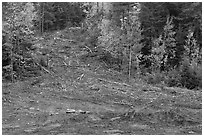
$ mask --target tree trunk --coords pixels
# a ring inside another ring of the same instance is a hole
[[[97,15],[99,12],[99,2],[95,2],[97,3]]]
[[[129,70],[128,68],[129,72],[128,71],[129,80],[130,82],[131,72],[131,64],[132,66],[131,62],[132,58],[131,53],[131,46],[133,45],[129,45]],[[127,8],[128,12],[128,16],[127,25],[131,25],[130,24],[129,18],[130,20],[129,13],[130,9],[129,8],[129,4],[128,6],[128,10]],[[126,31],[126,33],[127,33],[127,32]],[[132,37],[132,34],[131,35]]]
[[[125,11],[123,11],[122,16],[122,30],[126,29],[125,28],[124,23],[125,25],[125,16],[124,18],[125,14]]]
[[[13,62],[14,62],[13,59],[14,61],[13,56],[13,52],[14,46],[12,44],[11,53],[11,81],[13,84],[14,80],[14,75]]]
[[[43,35],[44,31],[44,3],[42,1],[41,6],[41,18],[40,16],[41,21],[40,19],[41,25],[41,30],[40,28],[41,32],[41,35]]]
[[[132,58],[131,53],[131,46],[129,46],[129,67],[128,72],[129,80],[130,82],[131,72],[131,64],[132,66],[131,62]]]

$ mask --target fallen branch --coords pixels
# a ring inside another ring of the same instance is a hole
[[[86,49],[87,48],[92,54],[92,50],[88,47],[84,45]]]
[[[63,60],[62,60],[64,65],[67,66],[69,65]]]
[[[34,63],[46,72],[53,76],[54,76],[51,72],[41,65],[38,63],[36,62]]]
[[[53,75],[50,71],[45,68],[46,67],[41,66],[42,69],[53,76]]]
[[[122,73],[117,71],[115,71],[111,69],[110,69],[106,72],[112,73],[121,74],[122,76]]]
[[[102,62],[106,65],[104,66],[108,67],[108,66],[103,60]]]
[[[100,64],[99,67],[98,67],[94,70],[97,71],[101,66]]]
[[[81,80],[83,78],[84,74],[81,75],[81,76],[77,78],[77,80]]]

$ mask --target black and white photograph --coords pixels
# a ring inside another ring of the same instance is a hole
[[[202,1],[198,2],[171,1],[167,2],[146,2],[128,1],[120,2],[96,1],[92,2],[84,1],[28,2],[11,2],[1,2],[2,14],[1,29],[2,35],[2,94],[2,135],[202,135]]]

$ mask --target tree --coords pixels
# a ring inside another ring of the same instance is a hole
[[[151,53],[154,39],[159,37],[161,34],[163,30],[163,28],[166,22],[166,18],[168,14],[168,12],[166,8],[165,10],[164,3],[152,3],[148,2],[146,3],[140,3],[141,5],[141,11],[139,15],[139,18],[141,22],[142,34],[143,38],[141,41],[141,42],[143,45],[141,52],[142,55],[140,59],[141,61],[140,65],[145,67],[146,68],[150,68],[152,63],[151,62],[152,58],[151,57]]]
[[[76,27],[81,25],[81,22],[85,19],[86,15],[86,14],[84,11],[83,3],[75,2],[41,2],[39,6],[39,28],[41,28],[41,32],[43,30],[48,31],[64,29],[66,27]]]
[[[141,38],[142,39],[141,35],[141,31],[140,24],[141,26],[138,15],[140,11],[140,4],[136,4],[132,7],[128,6],[128,12],[127,21],[123,21],[123,29],[125,29],[126,39],[125,45],[126,44],[129,51],[129,64],[128,71],[129,79],[130,79],[132,67],[132,63],[133,61],[136,68],[137,71],[139,71],[139,61],[138,57],[140,56],[139,52],[140,53],[142,46],[140,43]]]
[[[141,10],[139,18],[140,18],[143,38],[141,42],[142,42],[144,46],[141,50],[142,52],[141,65],[144,65],[146,68],[151,67],[151,60],[152,48],[154,44],[154,40],[160,37],[161,34],[163,33],[164,29],[163,29],[166,23],[167,17],[172,17],[172,20],[174,24],[174,28],[171,30],[176,32],[175,35],[176,44],[175,51],[175,55],[173,63],[177,62],[176,66],[179,66],[182,59],[184,53],[184,49],[185,41],[187,38],[188,31],[189,29],[193,30],[194,34],[194,35],[199,42],[198,41],[200,48],[201,46],[201,14],[202,8],[201,10],[202,4],[200,3],[195,3],[189,2],[189,3],[167,2],[164,2],[160,3],[140,3],[141,5]]]
[[[99,45],[100,46],[104,49],[109,52],[115,57],[121,60],[122,61],[118,64],[119,66],[119,70],[121,70],[123,65],[125,71],[127,67],[127,72],[130,78],[132,66],[132,62],[133,60],[136,65],[136,69],[138,70],[139,68],[137,64],[139,64],[138,61],[138,53],[140,52],[141,46],[139,43],[140,39],[141,41],[141,37],[140,22],[138,17],[139,11],[139,4],[137,3],[114,3],[116,4],[108,5],[110,10],[107,10],[106,15],[101,24],[101,35],[98,39]],[[126,63],[127,61],[125,60],[130,60]]]
[[[177,62],[175,60],[176,56],[175,51],[176,53],[176,46],[175,33],[177,32],[173,31],[174,24],[173,26],[173,18],[168,16],[166,24],[164,27],[164,31],[162,35],[157,39],[156,39],[155,43],[155,47],[152,48],[152,53],[154,60],[154,66],[151,66],[155,69],[160,69],[160,71],[169,70],[170,68],[174,68],[177,64]]]
[[[24,45],[21,43],[25,43],[31,41],[34,35],[34,27],[33,20],[35,20],[36,16],[35,9],[32,3],[17,3],[13,2],[15,3],[4,3],[2,4],[4,9],[3,14],[3,32],[4,38],[6,38],[5,42],[3,46],[3,56],[6,57],[2,60],[6,62],[9,61],[9,63],[6,63],[6,66],[3,66],[4,70],[8,72],[9,75],[11,75],[11,80],[13,81],[16,75],[17,70],[19,70],[17,66],[18,66],[23,63],[22,62],[24,52],[21,50],[25,49],[29,45]]]

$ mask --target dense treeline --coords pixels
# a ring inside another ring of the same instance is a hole
[[[3,42],[2,46],[3,54],[2,62],[3,66],[3,77],[10,80],[21,79],[26,76],[36,76],[39,72],[39,68],[49,66],[43,59],[36,60],[32,55],[37,51],[32,47],[33,43],[38,37],[43,37],[45,33],[57,30],[63,30],[72,27],[78,27],[82,30],[80,35],[75,38],[83,42],[89,50],[86,57],[94,56],[105,63],[109,67],[120,72],[128,75],[129,79],[141,76],[149,83],[154,84],[158,84],[163,83],[169,86],[179,86],[191,89],[202,87],[202,24],[202,3],[194,2],[183,3],[183,2],[158,2],[153,3],[148,2],[144,3],[124,2],[103,2],[91,3],[87,2],[83,3],[66,2],[34,3],[30,2],[22,3],[16,3],[6,2],[1,4],[3,11],[2,15],[3,23]]]

